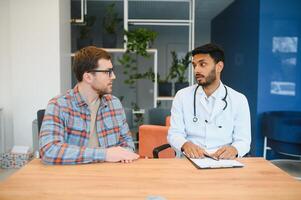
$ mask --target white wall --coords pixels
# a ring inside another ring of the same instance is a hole
[[[71,9],[71,1],[69,0],[62,0],[60,1],[59,2],[59,30],[60,58],[60,87],[61,93],[63,93],[67,90],[71,88],[71,59],[70,55],[71,51],[71,28],[70,24],[71,14],[70,15]]]
[[[11,91],[12,89],[10,80],[12,76],[11,73],[10,50],[10,34],[9,11],[9,0],[1,0],[0,3],[0,61],[0,107],[4,108],[3,113],[3,124],[4,126],[2,130],[6,133],[5,135],[4,142],[0,141],[0,145],[4,143],[5,147],[1,146],[1,151],[6,150],[13,144],[13,123],[12,116]]]
[[[14,135],[14,144],[32,146],[32,122],[36,117],[36,112],[38,109],[45,108],[49,99],[59,94],[64,90],[71,87],[70,74],[70,58],[67,59],[67,55],[70,55],[70,1],[68,0],[6,0],[1,1],[0,12],[5,11],[5,18],[0,21],[1,30],[7,31],[0,31],[0,38],[5,41],[4,43],[6,47],[2,47],[2,40],[1,43],[1,51],[9,51],[0,57],[5,61],[0,62],[1,76],[0,85],[3,86],[0,91],[1,97],[0,102],[6,111],[4,118],[9,121],[4,126],[13,125],[13,130],[6,131],[6,135]],[[6,71],[6,74],[1,73]]]

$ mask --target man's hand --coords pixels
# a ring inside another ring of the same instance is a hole
[[[128,150],[119,146],[117,147],[111,147],[106,149],[106,157],[105,161],[110,162],[117,162],[130,163],[134,160],[138,159],[139,157],[139,155]]]
[[[183,150],[188,157],[193,158],[204,158],[205,154],[208,154],[205,150],[200,147],[196,145],[191,142],[187,141],[189,142],[184,143],[184,144],[181,149]]]
[[[211,156],[215,157],[219,159],[233,159],[237,156],[238,152],[236,148],[232,146],[224,146],[219,149],[213,154]]]

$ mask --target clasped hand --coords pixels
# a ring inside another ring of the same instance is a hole
[[[193,158],[204,158],[206,155],[212,157],[216,159],[234,159],[237,155],[238,153],[236,148],[232,146],[224,146],[217,150],[215,153],[211,154],[207,153],[204,149],[193,143],[188,141],[189,142],[184,143],[183,147],[182,145],[182,150],[188,157]]]

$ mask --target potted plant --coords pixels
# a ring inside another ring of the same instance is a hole
[[[134,88],[137,81],[137,80],[142,79],[149,79],[153,81],[154,81],[154,72],[153,74],[151,67],[147,72],[143,73],[139,73],[137,65],[137,60],[133,57],[136,56],[148,57],[147,48],[149,43],[153,42],[157,35],[157,33],[144,28],[140,28],[133,30],[129,31],[125,31],[125,34],[127,38],[127,49],[125,53],[123,55],[121,59],[119,59],[119,63],[124,67],[123,73],[128,77],[125,81],[125,84],[127,84],[132,88]]]
[[[159,73],[158,76],[158,96],[172,96],[172,83],[170,82],[172,75],[171,77],[171,73],[170,73],[163,79],[161,79]]]
[[[149,56],[146,50],[148,48],[149,48],[154,41],[157,36],[157,33],[153,31],[149,30],[145,28],[139,28],[134,30],[128,31],[125,30],[125,34],[127,38],[127,51],[131,52],[135,52],[135,53],[144,57],[148,57]]]
[[[124,53],[122,57],[118,60],[120,64],[123,68],[123,74],[127,77],[124,82],[125,84],[130,85],[128,86],[132,89],[135,89],[135,85],[137,80],[136,79],[138,71],[137,62],[135,58],[130,54],[132,53],[127,52],[125,53]]]
[[[117,29],[118,25],[122,20],[122,19],[118,17],[118,13],[115,10],[115,3],[114,3],[107,5],[105,15],[103,19],[103,47],[106,48],[115,48],[117,43]]]
[[[123,66],[123,74],[127,76],[126,80],[123,82],[128,85],[130,88],[134,90],[137,96],[137,91],[136,86],[138,79],[148,79],[154,82],[154,74],[151,67],[147,71],[141,74],[138,70],[137,63],[137,57],[140,56],[147,58],[150,55],[147,53],[147,49],[150,43],[154,41],[157,35],[157,33],[144,28],[145,29],[137,29],[129,31],[123,31],[127,38],[127,47],[126,51],[120,59],[118,59],[119,63]],[[140,112],[135,114],[135,122],[140,125],[143,121],[143,116]],[[140,109],[136,102],[131,102],[132,109],[136,111]]]
[[[79,26],[79,30],[80,36],[77,40],[77,49],[81,49],[82,48],[93,44],[93,40],[90,34],[93,25],[94,25],[96,18],[95,16],[89,16],[85,15],[85,23]]]
[[[176,95],[177,91],[190,85],[187,79],[186,71],[188,68],[191,61],[190,60],[191,53],[190,52],[186,53],[185,57],[181,59],[179,59],[175,51],[173,51],[171,52],[172,58],[172,63],[171,70],[172,78],[177,78],[177,80],[175,83],[175,93]]]

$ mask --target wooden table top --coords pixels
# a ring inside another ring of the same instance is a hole
[[[40,160],[34,160],[0,184],[0,200],[28,199],[32,200],[63,199],[81,200],[98,199],[103,199],[107,200],[114,199],[146,199],[151,196],[159,196],[168,200],[173,200],[182,199],[187,200],[202,199],[206,200],[213,199],[262,200],[271,199],[275,200],[280,199],[291,200],[289,199],[301,200],[301,183],[295,180],[287,174],[278,168],[262,158],[243,158],[238,160],[246,165],[242,168],[214,169],[197,169],[186,159],[140,159],[130,164],[118,163],[104,163],[80,165],[58,166],[51,166],[42,164]]]

